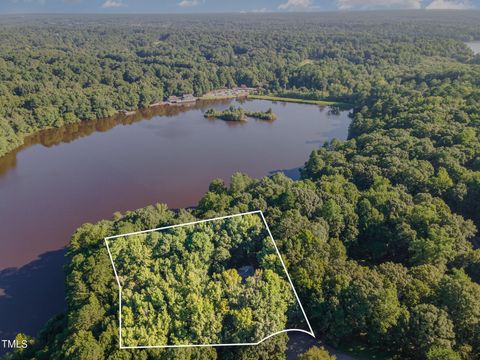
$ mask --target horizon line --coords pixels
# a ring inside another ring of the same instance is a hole
[[[160,15],[218,15],[222,14],[239,15],[251,15],[274,14],[288,15],[291,14],[311,14],[334,13],[357,13],[380,12],[472,12],[472,11],[476,12],[480,11],[480,8],[464,9],[432,9],[421,8],[417,9],[332,9],[308,11],[280,11],[276,10],[256,11],[218,11],[180,12],[126,12],[10,12],[0,13],[0,17],[16,15],[141,15],[145,16]]]

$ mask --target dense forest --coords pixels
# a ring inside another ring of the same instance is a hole
[[[173,345],[256,343],[275,333],[288,328],[308,329],[279,257],[260,214],[256,213],[197,224],[107,239],[121,290],[122,306],[121,345],[127,347]]]
[[[83,225],[72,237],[69,252],[71,261],[67,269],[68,312],[52,319],[28,349],[7,355],[7,359],[285,359],[285,336],[276,337],[257,347],[238,349],[118,350],[118,292],[103,238],[111,235],[249,211],[263,210],[317,336],[334,346],[358,342],[373,350],[397,359],[470,360],[480,359],[480,254],[477,229],[480,225],[480,62],[462,41],[480,37],[480,12],[400,13],[379,14],[205,16],[180,17],[176,19],[123,17],[120,26],[108,17],[99,25],[95,19],[40,18],[19,30],[19,19],[6,20],[0,31],[4,44],[0,51],[2,138],[4,152],[22,142],[22,136],[40,128],[108,115],[117,109],[141,107],[167,94],[189,92],[200,94],[212,88],[243,83],[264,88],[266,92],[329,99],[347,100],[354,105],[348,141],[333,141],[314,151],[302,169],[302,179],[294,181],[282,174],[255,180],[237,172],[228,184],[215,179],[195,209],[173,211],[160,204],[114,216],[113,220]],[[301,357],[305,359],[329,358],[323,351],[315,347]]]

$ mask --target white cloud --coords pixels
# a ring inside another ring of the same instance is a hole
[[[255,13],[265,13],[270,11],[266,8],[258,8],[260,9],[243,10],[242,10],[238,12],[242,14]]]
[[[421,0],[338,0],[337,5],[340,10],[365,10],[388,9],[421,9]]]
[[[177,4],[181,7],[194,7],[199,5],[204,1],[200,0],[183,0]]]
[[[426,5],[426,9],[431,10],[444,10],[448,9],[459,10],[472,9],[476,7],[468,0],[433,0],[427,7]]]
[[[313,0],[289,0],[285,3],[283,3],[278,6],[278,9],[283,10],[305,10],[313,7]]]
[[[102,5],[101,7],[104,8],[115,8],[124,7],[128,6],[122,1],[124,0],[106,0]]]

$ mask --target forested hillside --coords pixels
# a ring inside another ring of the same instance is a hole
[[[351,14],[307,15],[226,15],[221,17],[207,16],[76,16],[0,17],[0,156],[22,144],[24,137],[40,129],[86,120],[107,117],[120,110],[142,108],[173,94],[195,93],[201,95],[215,88],[244,84],[263,87],[268,92],[280,92],[323,99],[331,99],[358,103],[364,100],[374,85],[383,80],[390,81],[413,66],[429,66],[441,56],[445,63],[454,60],[463,62],[478,61],[461,41],[479,37],[478,14],[456,13],[420,14],[400,12],[394,15],[390,13],[355,16]]]
[[[350,100],[354,105],[349,141],[333,141],[312,153],[302,170],[302,180],[295,181],[281,174],[254,180],[237,172],[228,185],[215,179],[195,209],[172,211],[160,204],[124,214],[116,214],[113,220],[83,225],[72,237],[69,253],[72,259],[67,270],[68,312],[52,320],[28,349],[9,355],[8,359],[217,359],[284,359],[285,337],[278,337],[258,347],[240,349],[118,350],[118,292],[103,238],[112,235],[245,211],[262,210],[284,257],[317,336],[334,345],[358,342],[373,350],[403,359],[456,360],[480,359],[480,254],[477,229],[480,225],[480,60],[460,41],[480,36],[480,14],[473,12],[390,16],[377,22],[365,14],[354,20],[343,14],[329,18],[304,15],[278,17],[224,17],[216,23],[209,18],[186,18],[179,22],[146,22],[145,26],[124,25],[86,23],[80,27],[63,22],[47,25],[34,23],[32,30],[18,31],[15,21],[2,27],[22,51],[15,52],[13,46],[1,47],[3,75],[12,77],[1,84],[5,131],[11,131],[8,140],[38,128],[36,110],[50,108],[58,119],[64,119],[61,110],[72,114],[71,120],[107,115],[112,109],[141,106],[161,95],[192,90],[199,93],[216,86],[237,83],[264,86],[268,92],[289,92]],[[42,72],[25,65],[24,74],[14,77],[28,57],[43,59],[59,57]],[[10,92],[22,76],[37,87],[22,94]],[[38,108],[26,109],[27,99],[43,99]],[[65,80],[58,80],[52,71],[59,67],[65,70]],[[72,93],[71,108],[58,106]],[[106,40],[100,57],[98,50],[102,33]],[[71,93],[58,90],[70,81]],[[76,48],[82,56],[65,56]],[[103,104],[99,113],[88,106]],[[69,68],[73,61],[80,70]]]

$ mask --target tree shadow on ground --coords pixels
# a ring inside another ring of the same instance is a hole
[[[309,349],[314,346],[320,347],[324,347],[331,355],[335,355],[337,360],[360,360],[353,356],[340,352],[325,344],[319,339],[314,338],[306,334],[297,332],[290,332],[289,335],[289,341],[287,345],[286,356],[287,354],[287,360],[296,360],[299,355],[305,353]]]

